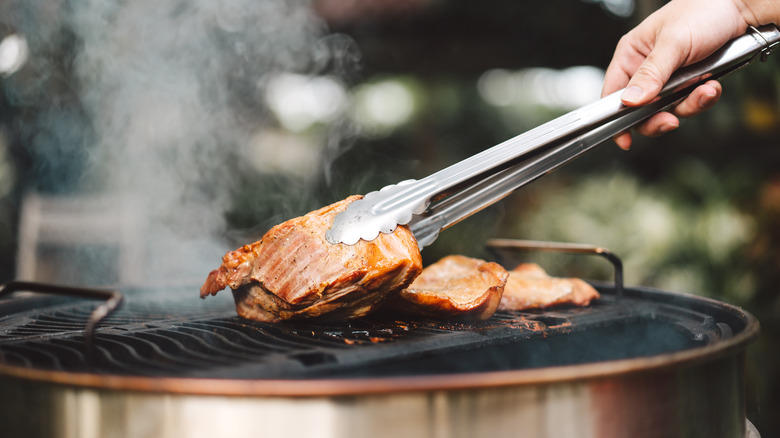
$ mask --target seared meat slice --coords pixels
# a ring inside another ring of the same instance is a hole
[[[364,316],[387,297],[408,286],[422,271],[422,261],[417,243],[409,229],[401,225],[391,234],[382,233],[372,241],[359,241],[356,245],[331,244],[324,238],[336,215],[361,196],[352,196],[342,201],[287,221],[272,228],[259,241],[226,254],[220,267],[210,273],[201,290],[201,297],[216,293],[226,287],[232,288],[238,314],[245,318],[271,322],[299,318],[348,319]]]
[[[508,275],[505,269],[499,264],[457,255],[445,257],[424,269],[408,288],[403,290],[388,303],[393,311],[407,314],[446,320],[456,320],[463,321],[488,319],[495,311],[499,303]]]
[[[498,310],[520,310],[534,308],[542,308],[556,305],[567,304],[579,306],[588,306],[593,299],[598,299],[600,295],[593,287],[581,279],[573,278],[560,278],[550,277],[539,265],[531,263],[523,263],[510,272]]]

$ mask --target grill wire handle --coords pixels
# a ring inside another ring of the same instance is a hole
[[[91,312],[84,329],[85,345],[85,352],[88,363],[92,363],[95,327],[104,319],[120,307],[124,300],[122,293],[116,290],[66,286],[38,282],[18,281],[11,281],[0,286],[0,299],[16,292],[21,291],[78,297],[105,301]]]
[[[525,251],[561,252],[565,253],[597,255],[603,257],[611,263],[614,269],[614,286],[616,294],[616,298],[619,299],[623,296],[624,282],[623,266],[622,261],[616,254],[605,248],[587,244],[557,242],[514,239],[490,239],[486,244],[488,250],[495,252],[502,250]]]
[[[502,199],[518,188],[544,175],[619,133],[630,129],[655,114],[668,109],[687,97],[696,87],[707,81],[720,79],[758,60],[765,60],[772,48],[780,42],[780,30],[772,24],[757,28],[751,27],[746,34],[732,40],[703,61],[679,70],[669,79],[656,101],[640,107],[626,107],[620,100],[622,90],[564,115],[444,169],[420,180],[407,180],[367,194],[363,199],[353,202],[337,216],[325,236],[330,243],[356,244],[360,239],[373,240],[380,233],[390,233],[400,224],[409,226],[421,249],[433,242],[441,231]]]

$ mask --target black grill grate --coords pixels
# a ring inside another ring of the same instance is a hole
[[[96,302],[71,298],[41,307],[31,299],[28,309],[19,310],[19,299],[14,299],[13,313],[0,306],[0,362],[6,365],[38,369],[120,375],[237,378],[288,378],[398,375],[480,371],[558,365],[656,354],[704,345],[730,335],[733,330],[728,320],[720,321],[707,313],[648,298],[639,290],[617,299],[610,288],[600,288],[603,298],[588,308],[560,308],[547,311],[500,313],[485,322],[470,324],[417,321],[363,320],[336,324],[266,324],[237,318],[231,300],[199,300],[192,290],[165,291],[128,291],[123,307],[101,322],[96,331],[92,353],[85,354],[84,326]]]

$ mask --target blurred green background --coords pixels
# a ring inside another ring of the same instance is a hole
[[[543,2],[443,0],[307,1],[141,2],[107,5],[103,2],[0,1],[0,37],[21,36],[25,44],[0,48],[0,281],[19,277],[24,209],[33,193],[52,198],[117,194],[143,200],[135,213],[153,237],[142,252],[144,282],[153,284],[160,279],[198,283],[226,250],[258,238],[269,226],[355,193],[365,193],[400,180],[424,176],[598,98],[601,77],[619,37],[665,2],[649,0],[554,0]],[[762,335],[748,350],[748,416],[764,437],[780,436],[780,353],[776,347],[780,331],[780,62],[776,55],[725,80],[722,101],[713,109],[659,139],[638,138],[628,153],[607,143],[442,234],[423,254],[427,264],[452,252],[485,257],[484,240],[499,237],[588,243],[610,248],[624,260],[627,283],[710,297],[746,308],[761,320]],[[98,283],[115,282],[121,275],[108,275],[107,259],[118,257],[110,247],[92,242],[64,249],[38,239],[35,254],[49,260],[42,278]],[[597,260],[530,254],[553,274],[609,280],[609,267]],[[154,256],[161,252],[180,263],[162,268]]]

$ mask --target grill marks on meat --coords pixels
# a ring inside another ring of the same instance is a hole
[[[581,279],[573,278],[557,278],[549,276],[539,265],[531,263],[526,263],[518,265],[514,270],[510,271],[498,310],[512,311],[536,308],[542,308],[565,304],[580,306],[588,306],[592,300],[599,298],[599,293],[590,285]]]
[[[445,257],[424,269],[409,287],[391,299],[388,307],[401,313],[438,319],[463,321],[488,319],[497,310],[508,275],[507,271],[499,264],[463,256],[455,255]]]
[[[355,245],[331,244],[324,238],[336,215],[361,196],[353,196],[339,202],[275,226],[259,241],[226,254],[220,267],[210,273],[201,290],[201,297],[215,294],[226,287],[232,288],[238,314],[245,318],[271,322],[289,319],[317,317],[325,319],[350,319],[365,315],[386,298],[409,285],[422,271],[422,262],[417,243],[408,228],[400,226],[391,234],[382,233],[370,242],[362,240]]]

